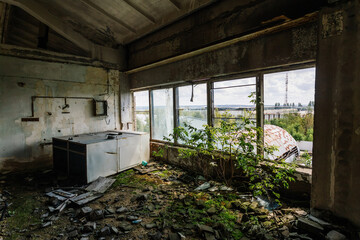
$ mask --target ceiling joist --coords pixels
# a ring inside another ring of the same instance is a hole
[[[84,50],[90,53],[92,58],[102,61],[120,65],[123,64],[121,59],[120,54],[121,49],[116,49],[105,47],[95,44],[67,26],[65,23],[55,16],[50,13],[47,8],[35,1],[21,0],[1,0],[1,1],[18,7],[22,9],[52,29],[59,34]]]
[[[147,19],[154,24],[156,23],[154,18],[149,14],[142,10],[135,4],[131,2],[128,0],[124,0],[124,2],[134,10],[145,17]]]
[[[81,0],[81,2],[82,2],[95,10],[99,12],[105,16],[111,19],[119,24],[123,27],[132,32],[132,33],[136,33],[136,30],[121,20],[110,14],[103,9],[98,6],[89,0]]]
[[[179,4],[173,0],[168,0],[179,12],[181,9],[181,8],[180,4]]]

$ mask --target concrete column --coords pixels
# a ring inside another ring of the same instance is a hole
[[[311,205],[312,209],[320,209],[329,210],[338,216],[348,219],[356,225],[360,227],[360,1],[354,0],[341,4],[336,4],[321,10],[319,21],[319,34],[316,79],[315,102],[314,157],[313,163],[312,196]]]

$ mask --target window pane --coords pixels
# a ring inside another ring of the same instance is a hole
[[[186,86],[178,88],[179,100],[179,105],[178,109],[179,115],[179,126],[184,126],[184,122],[198,129],[203,128],[203,125],[207,124],[207,99],[206,84],[201,84],[199,85],[194,85],[193,98],[191,102],[192,94],[192,86]]]
[[[280,140],[276,142],[284,142],[281,146],[278,146],[279,150],[276,157],[286,154],[286,150],[292,150],[286,157],[288,162],[295,161],[301,164],[311,166],[311,158],[313,135],[314,98],[315,92],[315,67],[305,69],[281,72],[264,75],[264,109],[265,129],[281,128],[276,131],[285,131],[285,133],[290,135],[285,142]],[[266,135],[272,132],[265,132],[265,138],[272,138]]]
[[[136,123],[136,131],[146,132],[150,132],[149,113],[149,92],[147,91],[143,91],[139,92],[134,92],[135,111]]]
[[[225,120],[235,122],[241,121],[241,118],[245,116],[249,118],[254,121],[256,120],[256,105],[250,101],[255,99],[255,95],[252,97],[248,97],[253,93],[255,93],[256,89],[256,77],[241,79],[219,82],[214,82],[214,125],[217,126],[221,120]],[[228,116],[224,116],[225,113]]]
[[[152,136],[153,139],[162,140],[164,136],[167,137],[172,133],[174,128],[173,113],[173,88],[167,89],[154,90],[151,92],[152,96],[153,121]]]

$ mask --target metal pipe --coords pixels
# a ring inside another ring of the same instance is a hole
[[[34,104],[36,99],[39,98],[46,99],[44,98],[53,99],[65,99],[65,103],[66,101],[66,99],[79,99],[90,100],[94,100],[94,98],[92,97],[71,97],[63,96],[59,97],[47,96],[31,96],[31,116],[29,117],[34,117]]]

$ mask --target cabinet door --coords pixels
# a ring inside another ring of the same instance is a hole
[[[108,141],[97,143],[87,145],[87,178],[88,182],[94,181],[100,176],[105,177],[117,173],[118,167],[118,162],[117,141],[115,140],[110,140]]]
[[[141,152],[141,137],[138,135],[132,135],[134,136],[130,136],[119,139],[120,162],[119,167],[120,165],[119,171],[126,169],[133,166],[141,163],[140,150]]]

